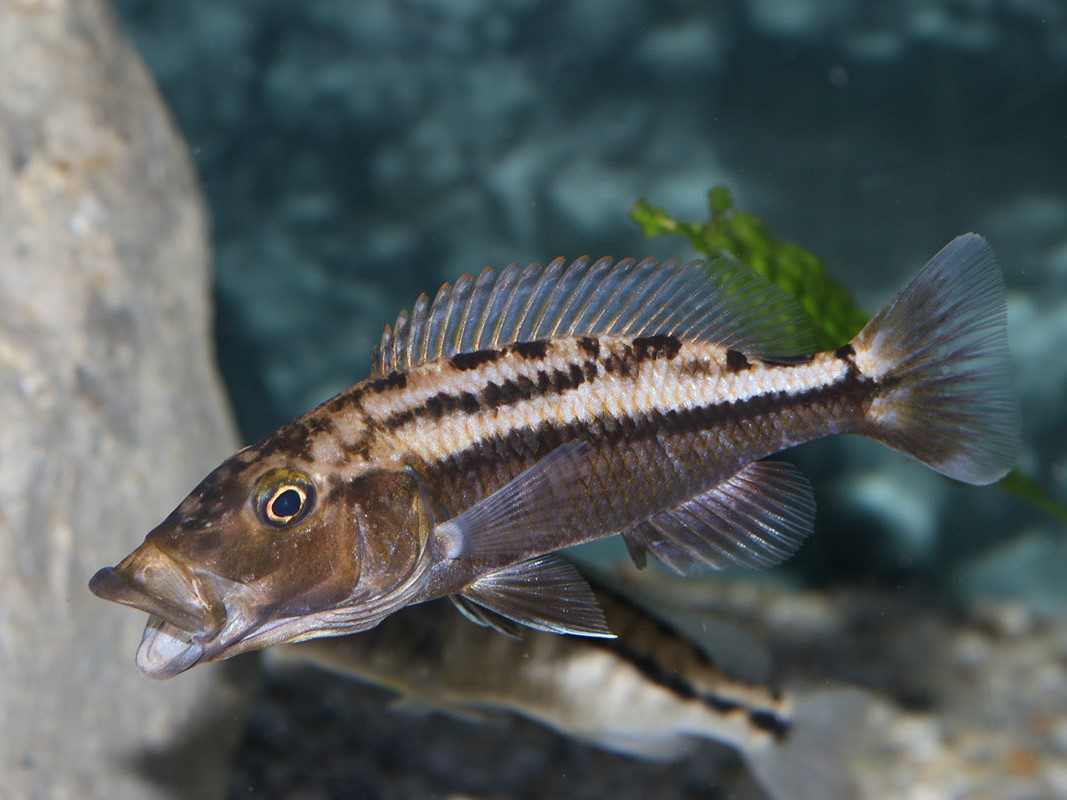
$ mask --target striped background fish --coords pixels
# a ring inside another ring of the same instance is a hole
[[[840,800],[853,796],[847,749],[863,733],[866,696],[854,689],[834,689],[799,695],[733,677],[672,626],[590,577],[596,598],[616,638],[570,637],[530,631],[521,641],[474,627],[435,603],[409,608],[360,635],[320,639],[274,649],[276,665],[307,663],[400,693],[400,706],[436,709],[474,720],[501,710],[533,719],[564,734],[610,750],[650,760],[674,760],[689,755],[702,738],[726,744],[738,752],[769,797],[779,800]]]
[[[794,466],[765,457],[817,437],[847,433],[867,435],[957,480],[983,485],[1002,478],[1014,462],[1019,430],[1018,406],[1009,377],[1003,280],[986,241],[971,233],[949,243],[849,344],[812,356],[801,312],[781,291],[727,257],[710,264],[601,259],[484,272],[443,287],[431,304],[425,296],[383,336],[371,376],[218,466],[118,567],[99,570],[89,587],[100,596],[150,613],[136,661],[148,676],[166,679],[198,663],[280,643],[365,630],[406,605],[447,595],[473,621],[512,632],[517,624],[545,631],[609,638],[612,634],[588,586],[571,566],[552,554],[563,547],[619,533],[639,565],[651,554],[672,568],[774,565],[794,553],[814,527],[811,485]]]

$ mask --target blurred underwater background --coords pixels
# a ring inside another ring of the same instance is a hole
[[[161,3],[119,0],[121,17],[158,81],[194,156],[208,200],[214,232],[219,359],[242,433],[249,442],[364,376],[382,327],[421,292],[480,268],[582,255],[694,257],[682,237],[643,238],[628,211],[641,197],[685,221],[707,218],[706,194],[714,184],[729,187],[738,206],[758,215],[775,235],[813,251],[865,309],[875,309],[947,240],[967,230],[982,232],[995,247],[1010,290],[1010,336],[1025,416],[1019,469],[1056,501],[1067,504],[1067,51],[1067,7],[1052,0],[908,2],[890,5],[806,0],[703,3],[484,1]],[[935,713],[939,701],[917,653],[873,656],[904,628],[947,625],[966,609],[996,601],[1031,624],[1063,613],[1067,592],[1065,523],[1002,491],[958,486],[868,442],[831,440],[791,453],[814,481],[819,507],[817,534],[785,568],[733,578],[804,586],[815,604],[868,606],[857,586],[896,608],[864,647],[879,668],[848,652],[850,636],[819,657],[844,661],[849,678],[873,687],[902,659],[890,693]],[[234,796],[344,797],[371,791],[374,780],[317,752],[314,767],[268,765],[294,742],[352,712],[309,689],[279,680],[265,689],[242,758],[249,787],[234,783]],[[571,765],[582,777],[529,786],[522,764],[488,770],[496,751],[455,745],[453,770],[477,761],[487,773],[478,778],[398,778],[381,796],[463,793],[479,796],[721,796],[690,774],[628,763],[641,776],[604,784],[616,767]],[[1067,763],[1061,750],[1057,790],[1067,796]],[[593,560],[622,563],[618,548],[605,547]],[[546,757],[527,756],[541,773]],[[533,752],[554,746],[538,737]]]
[[[946,241],[967,230],[982,232],[993,244],[1009,285],[1011,341],[1025,417],[1020,469],[1061,503],[1066,502],[1067,360],[1060,356],[1067,335],[1067,10],[1054,2],[918,2],[875,8],[859,2],[642,3],[606,2],[252,2],[164,4],[122,0],[116,5],[188,140],[208,199],[214,233],[219,360],[244,438],[250,442],[366,375],[369,355],[385,326],[420,293],[480,268],[582,255],[695,257],[693,249],[677,236],[645,240],[628,212],[641,197],[683,220],[704,220],[708,189],[723,184],[774,233],[817,254],[865,309],[875,310]],[[805,447],[794,455],[819,482],[819,538],[787,571],[818,581],[925,582],[930,588],[1006,592],[1037,607],[1056,606],[1067,558],[1055,520],[999,493],[951,485],[869,443],[833,441]]]
[[[112,1],[120,23],[154,77],[189,150],[207,202],[213,252],[216,356],[244,443],[256,439],[369,374],[371,351],[399,310],[465,272],[583,254],[687,259],[700,256],[683,235],[646,236],[630,212],[642,199],[675,220],[706,221],[711,187],[727,187],[734,205],[762,220],[766,234],[812,252],[865,310],[875,311],[945,243],[968,230],[989,238],[1008,285],[1009,335],[1023,413],[1018,492],[958,485],[871,442],[839,438],[806,445],[788,454],[812,480],[818,504],[816,533],[795,558],[776,570],[675,578],[656,568],[636,577],[617,542],[587,546],[577,558],[661,598],[665,615],[733,669],[801,691],[857,685],[874,698],[873,723],[883,738],[848,758],[827,747],[828,768],[854,772],[861,798],[1067,798],[1067,305],[1067,5],[1057,0],[733,0],[718,3],[624,0],[303,0]],[[253,655],[213,669],[250,692],[225,792],[229,798],[694,798],[776,800],[800,797],[751,780],[736,753],[709,745],[674,765],[605,752],[519,718],[503,723],[391,711],[389,692],[286,663],[260,671]],[[126,764],[175,797],[195,762],[181,753],[150,751]],[[188,740],[211,740],[211,719],[188,728]],[[174,486],[167,512],[193,483]],[[122,531],[132,546],[145,531]]]

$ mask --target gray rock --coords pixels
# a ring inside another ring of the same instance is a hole
[[[208,259],[205,218],[191,164],[152,83],[102,0],[0,2],[0,569],[0,796],[7,798],[151,798],[178,791],[184,796],[222,796],[225,766],[235,737],[234,692],[223,685],[218,668],[208,666],[167,684],[151,683],[132,664],[143,619],[90,596],[85,583],[95,569],[123,557],[234,444],[235,434],[211,357]]]

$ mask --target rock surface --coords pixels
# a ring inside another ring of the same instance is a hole
[[[221,796],[234,726],[230,710],[235,693],[223,685],[217,668],[203,668],[168,684],[152,684],[131,663],[141,628],[133,614],[91,597],[85,584],[94,570],[121,558],[233,444],[235,435],[224,396],[211,363],[209,283],[205,222],[197,184],[180,140],[142,64],[122,37],[108,6],[99,0],[12,0],[0,4],[0,420],[0,796],[8,798],[128,798]]]

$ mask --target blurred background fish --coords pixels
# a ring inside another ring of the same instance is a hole
[[[855,795],[848,754],[863,733],[866,698],[860,691],[844,688],[794,695],[765,684],[733,678],[707,653],[666,622],[585,572],[616,639],[563,636],[526,630],[516,639],[468,624],[444,603],[429,603],[405,609],[373,629],[357,635],[318,639],[271,650],[271,665],[289,668],[306,663],[399,693],[398,707],[435,710],[494,725],[502,711],[520,715],[595,746],[644,759],[669,762],[690,755],[700,740],[712,740],[735,749],[769,798],[776,800],[841,800]]]

